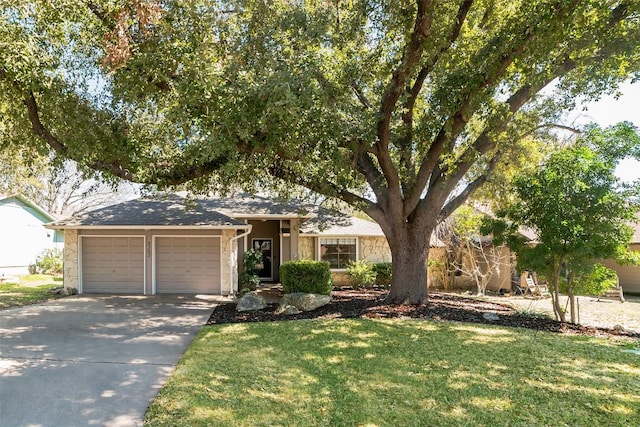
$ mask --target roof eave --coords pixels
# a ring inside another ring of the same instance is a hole
[[[233,229],[250,229],[251,225],[246,224],[236,225],[62,225],[53,223],[49,223],[44,225],[47,229],[57,230],[74,229],[143,229],[147,230],[156,229]]]

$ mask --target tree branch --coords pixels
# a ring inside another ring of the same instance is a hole
[[[488,178],[495,169],[502,155],[502,152],[498,151],[489,162],[489,163],[483,174],[482,174],[466,186],[464,190],[458,195],[446,203],[444,207],[441,210],[439,217],[439,222],[445,219],[450,215],[458,208],[482,185],[486,182]]]

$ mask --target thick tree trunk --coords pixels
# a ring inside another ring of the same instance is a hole
[[[390,245],[392,253],[392,282],[390,291],[385,301],[388,304],[426,304],[428,299],[427,286],[427,262],[429,250],[429,245],[428,243],[431,231],[424,231],[426,232],[415,235],[404,234],[404,238],[396,236],[396,241],[390,241]]]

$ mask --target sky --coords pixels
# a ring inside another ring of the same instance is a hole
[[[640,128],[640,82],[632,83],[628,82],[620,86],[621,96],[616,99],[614,96],[605,96],[598,102],[586,104],[587,111],[576,111],[577,121],[581,123],[595,122],[605,127],[623,121],[630,121]],[[640,161],[628,159],[620,163],[616,171],[617,176],[623,180],[628,182],[640,179]]]

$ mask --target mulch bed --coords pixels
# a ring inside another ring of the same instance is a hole
[[[512,307],[502,304],[436,292],[430,292],[429,303],[425,305],[384,305],[383,301],[388,291],[377,289],[367,289],[365,290],[336,290],[332,292],[332,299],[330,303],[313,311],[287,316],[276,314],[277,304],[270,304],[263,310],[251,312],[236,312],[234,303],[222,304],[215,308],[208,321],[208,325],[234,323],[313,319],[362,318],[397,318],[478,323],[532,329],[542,331],[604,337],[625,337],[640,338],[640,333],[624,330],[589,327],[559,322],[549,318],[528,316],[516,313]]]

